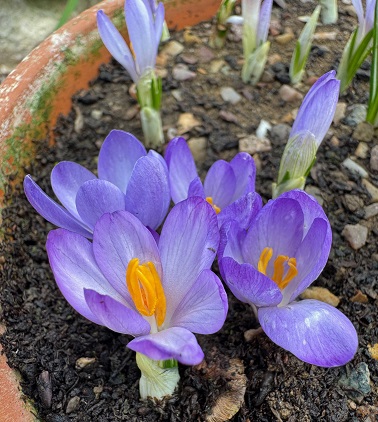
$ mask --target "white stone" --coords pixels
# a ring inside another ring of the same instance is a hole
[[[252,155],[259,152],[267,152],[271,150],[271,144],[269,139],[265,138],[261,139],[254,135],[251,135],[247,137],[239,140],[239,151],[242,152],[246,152]]]
[[[221,96],[223,100],[232,104],[234,104],[238,103],[241,99],[242,98],[240,94],[239,94],[231,87],[222,87],[220,91]]]
[[[266,138],[267,134],[267,132],[271,130],[272,126],[268,121],[262,119],[260,122],[258,127],[256,131],[256,136],[261,139],[264,138]]]
[[[347,159],[343,161],[342,165],[346,168],[352,172],[356,173],[362,177],[363,178],[367,178],[368,176],[368,172],[361,166],[351,159],[349,158],[347,158]]]
[[[342,234],[349,243],[351,247],[355,250],[359,249],[365,245],[367,240],[368,231],[367,227],[363,226],[359,224],[353,225],[348,224],[344,228],[342,232]]]

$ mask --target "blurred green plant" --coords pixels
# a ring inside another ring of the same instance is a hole
[[[366,120],[374,126],[378,126],[378,2],[376,2],[375,7],[375,12],[373,32],[373,38],[372,61],[371,69],[370,88],[370,93],[367,112],[367,116]]]

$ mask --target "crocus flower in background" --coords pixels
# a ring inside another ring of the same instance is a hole
[[[306,95],[300,108],[291,130],[288,142],[286,146],[281,160],[277,184],[273,184],[273,199],[282,193],[296,188],[303,189],[305,184],[306,178],[310,171],[315,161],[317,151],[332,122],[335,113],[339,95],[340,83],[335,77],[335,71],[330,71],[319,78]]]
[[[126,23],[130,40],[130,48],[112,22],[102,10],[98,11],[97,16],[98,30],[105,45],[114,58],[127,70],[136,85],[138,101],[141,108],[141,121],[147,147],[158,148],[164,141],[160,112],[162,92],[161,79],[156,76],[155,71],[156,59],[159,45],[162,34],[164,21],[164,7],[162,3],[155,6],[155,0],[125,0],[125,13]]]
[[[164,160],[159,154],[154,151],[147,152],[143,145],[132,134],[117,130],[113,130],[109,133],[100,150],[98,162],[98,178],[91,172],[77,163],[66,161],[61,162],[54,167],[51,174],[51,183],[53,191],[63,207],[50,198],[33,180],[30,175],[26,176],[24,182],[25,193],[32,206],[47,220],[53,224],[91,238],[96,222],[102,214],[119,210],[127,210],[139,218],[145,226],[155,230],[162,223],[168,211],[170,200],[168,170]]]
[[[253,158],[248,153],[238,153],[229,164],[223,160],[216,161],[210,168],[203,184],[198,176],[194,159],[184,138],[179,137],[171,140],[166,149],[165,156],[169,171],[169,179],[172,198],[175,204],[191,196],[200,196],[212,205],[218,216],[219,228],[226,220],[235,219],[244,227],[248,227],[251,220],[262,205],[261,197],[255,192],[255,178],[256,170]]]
[[[349,85],[363,62],[371,52],[371,42],[373,34],[374,14],[376,0],[366,0],[366,12],[365,16],[361,0],[352,0],[358,19],[358,26],[352,34],[344,49],[337,73],[337,77],[341,82],[341,92],[343,92]]]
[[[321,8],[320,6],[317,6],[314,11],[310,18],[304,27],[300,35],[293,53],[290,65],[289,73],[291,81],[294,84],[299,83],[302,79],[307,61],[310,51],[312,43],[313,37],[317,24]]]
[[[73,308],[90,321],[107,327],[113,331],[136,337],[126,346],[137,352],[137,362],[142,372],[140,391],[142,399],[148,396],[159,398],[172,393],[179,379],[177,361],[187,365],[199,364],[205,356],[193,333],[210,334],[220,330],[225,320],[228,308],[227,297],[220,279],[210,270],[219,241],[219,233],[216,216],[208,202],[198,198],[191,198],[176,205],[169,214],[164,224],[158,245],[150,232],[136,217],[124,210],[103,215],[96,224],[93,235],[93,243],[78,234],[60,228],[49,233],[46,247],[54,276],[63,295]]]
[[[272,341],[292,353],[303,361],[320,366],[329,367],[343,365],[353,358],[358,346],[358,338],[354,327],[347,317],[331,305],[315,300],[296,301],[299,295],[319,276],[327,261],[331,246],[331,230],[329,222],[322,208],[311,196],[300,190],[295,190],[283,194],[278,198],[267,203],[253,221],[248,231],[241,230],[237,223],[231,222],[224,225],[221,231],[221,242],[218,258],[222,276],[230,289],[237,298],[253,307],[263,330]]]
[[[250,81],[252,85],[256,84],[260,79],[263,72],[268,55],[270,44],[267,40],[269,28],[273,0],[264,0],[262,3],[261,0],[242,0],[242,17],[237,16],[233,16],[228,19],[228,22],[235,23],[243,23],[243,51],[245,62],[242,71],[242,78],[245,83]]]

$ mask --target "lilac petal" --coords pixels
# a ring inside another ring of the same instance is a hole
[[[131,44],[133,48],[135,58],[136,72],[140,76],[149,68],[153,69],[155,65],[157,51],[155,41],[155,36],[151,11],[146,6],[142,0],[125,0],[125,15],[127,27]]]
[[[125,41],[117,29],[109,18],[102,9],[97,12],[97,24],[99,33],[102,40],[108,50],[113,57],[127,70],[134,82],[137,80],[137,77],[133,58],[130,50]]]
[[[189,186],[188,193],[188,197],[197,196],[201,197],[201,198],[205,199],[205,194],[203,185],[199,177],[198,176],[194,179],[193,179]]]
[[[251,192],[241,197],[230,205],[223,209],[221,211],[218,215],[218,222],[219,228],[228,221],[234,220],[238,222],[240,226],[244,229],[248,229],[250,226],[253,220],[261,209],[262,207],[262,200],[259,194],[255,192]]]
[[[191,288],[176,309],[169,323],[170,326],[176,326],[184,328],[192,332],[202,334],[211,334],[216,332],[223,326],[228,310],[228,302],[226,293],[222,284],[218,277],[210,270],[203,270]]]
[[[316,300],[304,300],[284,307],[272,308],[262,308],[258,310],[258,316],[262,327],[268,337],[277,344],[292,353],[300,359],[311,364],[326,367],[332,367],[344,365],[353,358],[358,346],[358,338],[355,328],[348,318],[338,310],[330,305]]]
[[[136,352],[141,353],[154,360],[163,360],[174,359],[185,365],[195,365],[201,363],[204,357],[204,354],[195,337],[192,333],[184,328],[178,327],[173,327],[163,331],[145,336],[137,338],[128,343],[127,347]]]
[[[76,195],[82,184],[90,180],[98,179],[92,172],[91,172],[82,166],[76,163],[67,161],[64,161],[57,164],[53,169],[51,175],[51,184],[55,194],[64,207],[75,217],[81,220],[76,207]]]
[[[276,283],[275,283],[268,277],[258,271],[252,266],[249,264],[240,264],[233,259],[225,256],[221,261],[223,276],[225,282],[237,299],[246,303],[252,304],[258,307],[263,306],[274,306],[279,304],[282,299],[282,294]]]
[[[216,215],[211,206],[205,201],[198,197],[192,197],[176,205],[169,214],[162,229],[159,245],[160,253],[164,276],[163,285],[167,302],[167,313],[166,320],[168,321],[183,298],[192,287],[203,270],[210,268],[215,258],[219,240],[219,233]]]
[[[362,25],[364,21],[364,12],[361,0],[352,0],[352,3],[355,9],[358,19],[359,25]]]
[[[155,12],[155,20],[154,24],[155,34],[156,50],[157,50],[160,43],[161,38],[162,34],[164,21],[165,17],[165,13],[164,6],[162,2],[159,2]]]
[[[298,274],[289,284],[284,291],[284,298],[289,302],[293,301],[298,296],[320,275],[326,264],[330,252],[332,239],[331,240],[329,222],[323,219],[317,218],[314,221],[311,227],[299,248],[295,257],[296,259]]]
[[[89,289],[94,290],[100,294],[104,294],[110,296],[121,303],[125,303],[121,296],[116,292],[104,277],[97,265],[93,254],[92,245],[87,239],[75,233],[62,229],[58,229],[49,232],[47,239],[46,248],[53,273],[58,286],[63,295],[74,309],[86,318],[98,324],[101,324],[99,317],[90,310],[84,297],[84,289]]]
[[[257,46],[267,41],[270,23],[271,15],[273,0],[264,0],[261,6],[258,25],[257,36]]]
[[[149,230],[135,217],[126,211],[118,211],[111,214],[104,214],[97,223],[95,227],[93,238],[93,250],[98,265],[109,282],[125,299],[131,308],[135,308],[126,285],[126,271],[130,260],[134,258],[138,258],[141,264],[150,261],[155,265],[156,269],[160,276],[162,273],[158,249],[155,241]]]
[[[165,158],[169,171],[170,186],[172,199],[174,203],[177,203],[188,198],[188,190],[191,182],[198,176],[194,160],[187,144],[184,138],[179,137],[171,140],[169,143],[165,152]]]
[[[278,197],[277,199],[269,201],[255,218],[249,230],[242,248],[244,260],[257,268],[260,257],[264,248],[268,247],[273,249],[273,256],[269,263],[267,274],[269,275],[273,269],[273,262],[278,255],[282,255],[294,257],[301,242],[303,237],[303,232],[304,216],[299,202],[293,199]]]
[[[365,35],[373,28],[374,24],[374,18],[375,12],[376,0],[367,0],[366,3],[365,25],[365,30],[364,35]]]
[[[99,154],[98,167],[98,174],[100,179],[104,179],[114,184],[124,193],[126,193],[127,186],[137,160],[147,154],[146,150],[142,143],[135,137],[131,134],[120,130],[112,130],[104,141]]]
[[[90,230],[84,227],[83,223],[78,221],[62,207],[50,198],[32,179],[30,175],[27,175],[24,180],[24,190],[28,200],[38,213],[42,215],[45,219],[55,225],[80,234],[86,237],[92,237],[92,234]]]
[[[236,189],[236,178],[233,170],[230,164],[222,160],[217,160],[210,168],[206,176],[204,183],[204,189],[206,197],[212,197],[214,204],[222,209],[231,203]]]
[[[244,263],[244,259],[242,253],[242,247],[247,231],[241,228],[238,222],[234,220],[227,222],[221,226],[220,235],[220,243],[218,249],[218,262],[220,263],[221,258],[226,257],[231,257],[239,263]]]
[[[168,211],[171,197],[170,196],[168,169],[162,157],[156,152],[151,150],[146,157],[140,158],[136,163],[127,188],[126,195],[126,210],[130,212],[141,220],[144,225],[154,229],[158,228],[163,221]]]
[[[151,328],[148,322],[137,312],[127,307],[118,301],[109,296],[100,294],[93,290],[88,289],[84,289],[84,295],[87,305],[93,314],[100,320],[100,324],[115,332],[131,335],[135,337],[143,335],[149,334]]]
[[[77,194],[76,201],[76,207],[81,218],[92,230],[98,220],[103,214],[125,209],[125,195],[113,184],[105,180],[94,179],[84,183],[80,188]]]
[[[254,160],[249,154],[243,152],[239,153],[231,160],[230,165],[234,172],[236,179],[236,187],[232,202],[235,201],[242,196],[246,194],[255,190],[255,185],[256,169],[255,165]]]
[[[328,76],[328,81],[326,78],[319,80],[314,84],[305,98],[299,110],[291,131],[289,137],[290,139],[303,131],[309,130],[315,136],[318,146],[319,146],[327,132],[333,119],[333,118],[338,100],[340,87],[340,81]]]

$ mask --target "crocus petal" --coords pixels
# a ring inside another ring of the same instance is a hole
[[[206,176],[204,183],[204,189],[206,197],[212,197],[214,204],[222,209],[231,203],[236,187],[236,178],[233,169],[228,162],[221,160],[217,160],[210,168]]]
[[[133,48],[135,58],[136,70],[140,77],[149,68],[153,69],[155,65],[157,50],[156,52],[155,36],[153,24],[153,20],[151,18],[151,14],[142,0],[127,0],[125,3],[125,14],[126,22],[131,44]]]
[[[355,9],[358,19],[359,24],[362,25],[364,21],[364,12],[361,0],[352,0],[352,3]]]
[[[67,161],[64,161],[57,164],[53,169],[51,175],[51,185],[56,196],[66,209],[75,217],[81,220],[76,207],[76,196],[78,191],[82,184],[90,180],[98,179],[92,172],[91,172],[82,166],[76,163]]]
[[[94,179],[84,183],[80,188],[77,194],[76,201],[76,206],[81,219],[93,230],[94,227],[97,221],[103,214],[125,209],[125,195],[113,184],[105,180]]]
[[[220,228],[225,222],[233,220],[237,221],[243,229],[247,229],[250,227],[251,223],[261,209],[262,207],[262,200],[260,196],[255,192],[250,192],[237,200],[230,205],[223,209],[221,211],[218,215],[218,224]]]
[[[239,263],[244,263],[244,259],[242,253],[242,247],[247,231],[241,228],[238,222],[232,220],[228,221],[221,226],[220,233],[220,241],[217,253],[222,276],[223,277],[221,265],[221,258],[226,257],[230,257]]]
[[[38,213],[42,215],[46,220],[55,225],[80,234],[86,237],[92,237],[92,234],[90,230],[85,228],[82,222],[78,221],[62,207],[50,198],[32,179],[30,175],[27,175],[24,180],[24,190],[28,200]]]
[[[162,273],[159,255],[156,243],[150,231],[135,217],[127,211],[118,211],[114,213],[103,215],[96,224],[93,236],[93,250],[98,265],[110,284],[124,297],[131,308],[134,307],[133,303],[126,285],[126,271],[130,260],[134,258],[138,258],[141,264],[150,261],[154,264],[160,276]]]
[[[127,347],[136,352],[141,353],[154,360],[163,360],[174,359],[186,365],[195,365],[200,363],[204,359],[204,354],[195,337],[190,331],[180,327],[173,327],[160,332],[136,338],[128,343]]]
[[[280,197],[267,203],[253,221],[243,244],[243,254],[245,262],[251,263],[257,269],[260,256],[265,247],[273,248],[273,257],[269,263],[267,275],[272,271],[275,257],[279,255],[294,257],[303,237],[303,229],[304,219],[303,212],[299,203],[293,199]]]
[[[160,43],[161,38],[162,34],[165,16],[165,12],[163,3],[159,2],[155,12],[155,23],[154,21],[155,34],[156,50],[157,50]]]
[[[105,326],[115,332],[135,336],[139,336],[149,334],[150,330],[150,325],[139,313],[131,309],[109,296],[100,294],[93,290],[88,289],[84,289],[84,296],[87,304],[92,313],[99,319],[101,325]]]
[[[282,294],[276,283],[275,283],[268,277],[258,271],[251,264],[240,264],[233,259],[228,257],[221,259],[222,273],[225,282],[237,299],[246,303],[252,304],[258,307],[263,306],[274,306],[279,304],[282,299]]]
[[[211,334],[216,332],[223,326],[228,310],[228,302],[226,293],[220,280],[211,270],[203,270],[199,276],[176,309],[170,321],[170,326],[178,326],[186,329],[192,332],[202,334]]]
[[[130,50],[125,41],[117,29],[112,22],[104,12],[102,9],[97,12],[97,24],[99,33],[102,40],[108,50],[113,57],[127,70],[134,82],[137,80],[137,75],[135,70],[134,61],[131,54]]]
[[[328,75],[315,83],[308,93],[309,98],[306,96],[299,110],[291,131],[289,138],[291,138],[303,131],[307,130],[314,134],[318,145],[319,146],[327,132],[333,119],[333,118],[338,100],[340,87],[340,81]]]
[[[242,196],[246,194],[255,190],[255,183],[256,169],[255,165],[254,160],[249,154],[243,152],[239,153],[231,160],[230,165],[234,172],[236,179],[234,196],[232,201],[235,201]]]
[[[219,240],[219,233],[216,215],[211,206],[205,201],[198,197],[192,197],[176,205],[168,215],[162,230],[159,243],[159,247],[164,276],[163,285],[167,302],[167,311],[166,318],[167,324],[174,311],[183,298],[192,287],[201,272],[206,269],[210,269],[211,265],[215,258]]]
[[[131,134],[120,130],[112,130],[104,141],[99,154],[98,165],[98,174],[100,179],[104,179],[114,184],[125,194],[136,161],[147,154],[146,150],[142,143],[135,137]]]
[[[189,186],[188,193],[188,197],[197,196],[198,196],[204,199],[206,199],[203,185],[199,177],[198,176],[194,179],[193,179]]]
[[[165,152],[165,158],[169,171],[170,186],[172,199],[174,203],[177,203],[187,198],[188,198],[188,191],[190,184],[197,176],[197,172],[194,160],[187,144],[184,138],[179,137],[171,140],[168,145]]]
[[[265,0],[261,5],[260,13],[259,18],[257,34],[257,41],[258,45],[263,44],[267,39],[269,30],[271,15],[273,0]]]
[[[100,294],[104,294],[112,297],[121,303],[125,303],[121,296],[116,292],[104,277],[97,265],[93,254],[92,245],[87,239],[75,233],[62,229],[58,229],[49,232],[47,239],[46,248],[53,273],[58,286],[63,295],[74,309],[86,318],[98,324],[101,324],[99,317],[90,310],[84,296],[84,289],[91,289],[96,291]]]
[[[148,155],[139,159],[136,163],[127,188],[126,197],[126,210],[130,212],[141,220],[144,225],[155,229],[160,226],[168,211],[171,197],[170,196],[168,169],[162,157],[156,152],[151,150]]]
[[[316,280],[326,265],[331,247],[331,237],[328,231],[329,222],[323,219],[317,218],[314,221],[311,227],[299,248],[295,257],[297,264],[298,275],[292,280],[284,291],[284,298],[287,299],[288,303],[294,300],[299,295],[315,280]]]
[[[311,364],[326,367],[333,367],[343,365],[352,359],[357,350],[358,344],[358,338],[355,328],[348,318],[338,310],[330,305],[316,300],[306,300],[277,308],[259,308],[258,315],[261,325],[268,337],[277,344],[292,353],[300,359]]]

